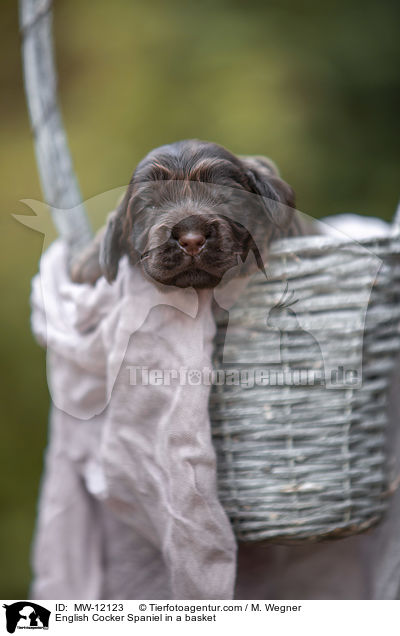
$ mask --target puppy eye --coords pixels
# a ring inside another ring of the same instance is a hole
[[[219,223],[218,220],[213,220],[215,221],[210,221],[207,225],[205,229],[205,235],[207,239],[211,236],[215,235],[217,231]]]
[[[171,238],[177,241],[179,238],[179,232],[174,227],[171,231]]]

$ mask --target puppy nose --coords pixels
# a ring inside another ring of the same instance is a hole
[[[179,237],[178,242],[182,249],[187,253],[193,256],[198,254],[201,250],[205,244],[206,240],[205,236],[201,232],[195,231],[186,232]]]

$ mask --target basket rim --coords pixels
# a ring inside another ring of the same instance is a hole
[[[278,239],[272,243],[269,252],[269,256],[276,258],[293,254],[295,252],[297,256],[301,255],[303,252],[316,254],[320,253],[322,254],[332,249],[343,248],[350,246],[357,249],[358,245],[362,253],[366,250],[376,255],[373,250],[374,246],[380,246],[398,242],[400,238],[400,230],[395,232],[391,232],[384,236],[370,237],[358,240],[348,236],[339,237],[319,234],[320,235],[311,235]]]

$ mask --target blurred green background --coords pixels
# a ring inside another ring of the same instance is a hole
[[[273,1],[205,0],[198,2],[144,0],[85,1],[55,0],[55,31],[60,97],[71,149],[85,199],[127,183],[137,161],[153,147],[183,138],[196,137],[219,142],[238,154],[268,154],[279,164],[283,176],[296,189],[299,209],[315,217],[350,211],[390,219],[399,195],[400,39],[398,35],[400,11],[398,1],[346,0],[280,0]],[[30,278],[36,273],[42,245],[41,235],[15,222],[10,213],[29,213],[21,198],[41,198],[23,92],[16,0],[3,0],[1,26],[2,54],[0,60],[2,91],[0,126],[2,257],[1,261],[2,303],[2,417],[0,455],[0,492],[2,521],[0,527],[0,598],[24,599],[30,577],[29,555],[47,428],[48,399],[44,354],[32,339],[29,323]],[[100,224],[103,211],[95,215],[95,226]]]

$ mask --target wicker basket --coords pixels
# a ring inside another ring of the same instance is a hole
[[[271,252],[267,280],[261,273],[255,274],[226,318],[219,320],[215,356],[215,367],[226,374],[221,384],[213,387],[210,409],[218,463],[219,494],[239,540],[290,542],[347,536],[364,530],[379,521],[388,502],[385,463],[386,394],[396,355],[400,348],[400,238],[396,232],[386,238],[357,242],[320,236],[288,239],[275,244]],[[229,384],[227,379],[232,369],[246,380]]]

